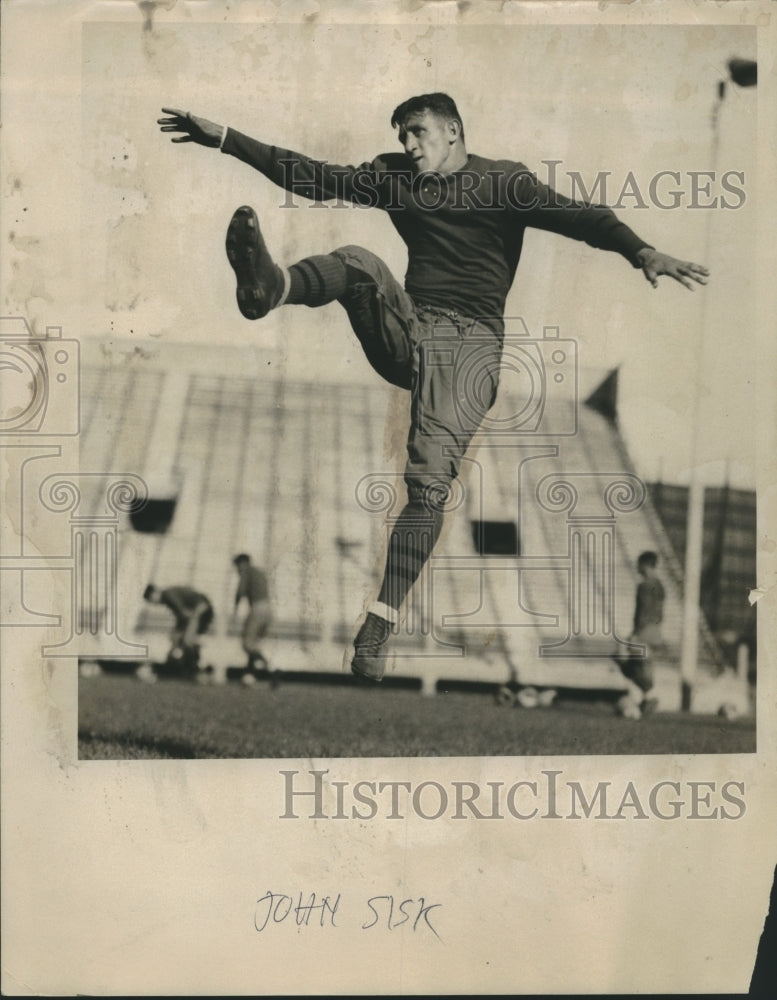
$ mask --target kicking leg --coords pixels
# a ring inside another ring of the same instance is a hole
[[[263,318],[269,311],[283,304],[303,304],[312,307],[321,306],[340,298],[345,292],[347,283],[345,264],[333,254],[308,257],[284,270],[274,262],[263,239],[256,214],[250,206],[243,206],[234,213],[227,232],[226,251],[237,280],[236,296],[239,309],[243,316],[252,320]]]
[[[234,213],[228,229],[226,243],[227,255],[237,280],[236,295],[239,309],[246,318],[256,321],[282,304],[318,307],[337,300],[342,305],[371,365],[386,380],[405,389],[411,389],[412,329],[416,321],[414,303],[377,256],[358,246],[340,247],[331,253],[307,257],[286,268],[279,267],[272,258],[263,239],[255,212],[249,206],[243,206]]]

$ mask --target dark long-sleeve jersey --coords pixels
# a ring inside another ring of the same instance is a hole
[[[413,174],[406,154],[389,152],[358,166],[340,166],[311,159],[301,154],[260,142],[228,128],[221,149],[255,168],[285,190],[315,201],[340,200],[387,211],[409,254],[404,287],[416,303],[431,305],[480,319],[501,331],[505,302],[519,262],[526,227],[538,228],[582,241],[595,248],[618,252],[638,268],[637,253],[647,245],[607,207],[571,201],[542,183],[521,163],[469,155],[466,167],[451,174]]]
[[[660,579],[655,578],[640,581],[637,588],[634,621],[634,631],[639,632],[648,626],[661,624],[663,617],[663,609],[665,597],[665,591]]]
[[[269,600],[269,589],[267,577],[264,571],[257,567],[249,565],[241,572],[235,598],[236,605],[245,597],[252,607],[256,602]]]
[[[210,601],[206,596],[189,587],[183,586],[172,586],[162,590],[160,596],[160,602],[174,614],[177,627],[183,627],[187,624],[198,609],[206,610],[210,605]]]

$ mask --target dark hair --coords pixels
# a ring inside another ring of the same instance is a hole
[[[455,120],[460,124],[462,140],[464,137],[464,128],[461,116],[453,99],[445,93],[436,92],[412,97],[396,107],[392,115],[391,122],[392,127],[401,127],[411,115],[429,112],[446,120]]]
[[[153,584],[148,584],[145,589],[143,595],[144,600],[148,601],[154,594],[158,588]]]
[[[659,560],[656,552],[648,550],[641,553],[638,558],[637,565],[640,568],[647,566],[654,568],[657,566]]]
[[[238,566],[243,563],[250,563],[250,556],[245,553],[240,553],[233,558],[233,565]]]

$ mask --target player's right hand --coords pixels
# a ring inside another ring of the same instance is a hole
[[[175,143],[193,142],[210,147],[219,147],[222,137],[223,127],[208,120],[178,109],[162,108],[162,112],[169,117],[157,119],[161,132],[172,132],[181,134],[171,137],[171,141]]]

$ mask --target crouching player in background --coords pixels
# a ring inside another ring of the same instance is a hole
[[[198,638],[207,632],[214,619],[213,606],[207,596],[187,586],[175,586],[164,588],[149,583],[144,592],[144,600],[151,604],[162,605],[170,610],[174,616],[175,622],[170,634],[171,646],[167,659],[160,672],[170,676],[195,677],[198,673],[200,652]],[[142,680],[153,681],[157,675],[149,663],[139,669],[137,676]]]

